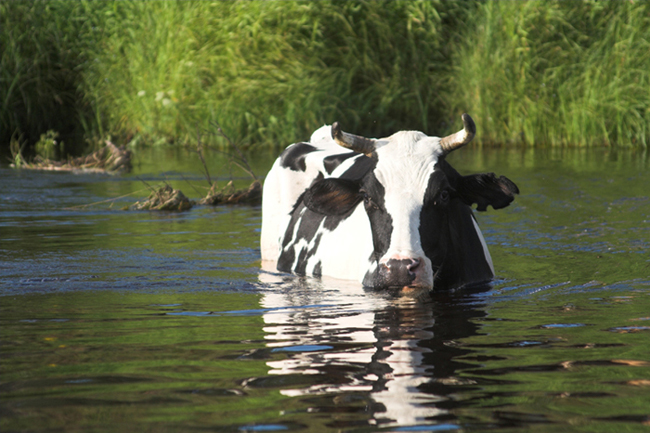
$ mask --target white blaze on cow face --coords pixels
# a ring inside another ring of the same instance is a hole
[[[386,212],[391,216],[393,229],[390,238],[388,251],[379,260],[379,266],[386,266],[390,260],[413,260],[419,262],[414,269],[416,277],[411,286],[429,288],[433,287],[433,273],[431,261],[426,256],[421,244],[420,225],[420,218],[426,190],[435,166],[443,152],[439,144],[440,138],[430,137],[419,131],[401,131],[386,139],[377,141],[376,152],[378,160],[374,174],[385,190],[384,203]]]

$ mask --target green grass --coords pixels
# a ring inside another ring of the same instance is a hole
[[[96,96],[96,105],[113,131],[125,134],[138,134],[150,141],[170,140],[182,142],[195,139],[197,126],[208,130],[211,122],[217,122],[231,135],[244,144],[280,145],[307,138],[312,130],[323,124],[339,120],[350,129],[377,135],[402,127],[426,129],[442,112],[434,108],[442,105],[438,91],[445,68],[441,18],[434,3],[384,2],[359,3],[322,1],[312,2],[116,3],[105,26],[110,29],[86,77]]]
[[[83,71],[83,66],[86,62],[88,49],[94,45],[92,36],[91,23],[86,19],[90,15],[85,2],[31,2],[1,0],[0,5],[0,147],[6,150],[13,135],[20,136],[33,145],[38,141],[40,136],[50,130],[57,130],[66,144],[82,140],[87,131],[84,127],[91,112],[84,101],[84,89],[80,87]]]
[[[467,109],[477,120],[482,140],[496,143],[563,144],[584,146],[600,144],[647,147],[650,136],[650,3],[646,2],[487,2],[481,4],[471,23],[472,31],[463,41],[453,60],[457,80],[465,85],[455,85],[449,99],[456,109]]]
[[[0,103],[0,147],[7,148],[12,134],[21,134],[32,146],[46,130],[57,130],[66,144],[113,135],[113,140],[130,142],[192,144],[200,131],[204,142],[225,145],[213,131],[215,121],[242,146],[280,147],[308,137],[311,131],[323,124],[339,120],[346,130],[370,136],[385,136],[399,129],[419,129],[438,136],[459,127],[459,114],[469,111],[478,124],[480,142],[494,144],[647,146],[650,136],[650,2],[554,2],[340,1],[168,1],[160,2],[12,1],[0,0]]]

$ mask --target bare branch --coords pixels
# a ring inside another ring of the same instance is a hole
[[[196,151],[203,165],[206,177],[210,188],[212,187],[213,183],[211,179],[207,165],[205,160],[203,156],[200,131],[199,127],[197,125],[197,149]]]
[[[232,141],[224,132],[220,125],[217,121],[211,121],[212,126],[216,129],[219,134],[227,141],[232,149],[236,152],[239,159],[239,164],[236,164],[242,169],[254,179],[252,180],[257,180],[257,177],[251,168],[245,156],[237,144]],[[235,157],[231,155],[231,162],[234,162]],[[242,167],[245,166],[246,168]]]

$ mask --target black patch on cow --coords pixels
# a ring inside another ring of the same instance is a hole
[[[291,220],[286,230],[278,265],[278,270],[305,274],[308,260],[316,253],[320,239],[316,240],[312,249],[303,248],[299,251],[294,251],[298,242],[302,239],[308,243],[317,235],[319,227],[331,232],[335,231],[340,223],[349,217],[355,210],[358,204],[363,201],[366,212],[370,222],[373,239],[373,253],[369,260],[376,262],[388,251],[393,225],[392,218],[385,209],[385,190],[372,171],[376,161],[362,155],[340,178],[329,178],[315,182],[301,197],[293,211]],[[378,273],[367,275],[363,284],[374,287],[382,285]],[[295,260],[295,267],[291,269]]]
[[[306,171],[306,164],[305,159],[308,154],[319,149],[307,143],[301,142],[293,145],[286,149],[280,156],[280,163],[283,168],[288,168],[293,171]]]
[[[277,263],[277,270],[285,272],[292,272],[291,268],[295,260],[295,251],[293,247],[289,248],[284,244]]]
[[[431,174],[423,200],[423,207],[431,206],[438,207],[443,207],[449,204],[450,197],[455,196],[455,188],[451,185],[450,180],[442,170],[438,169],[434,169],[434,172]]]
[[[353,213],[356,208],[356,206],[349,209],[348,213],[338,216],[330,216],[326,217],[323,226],[323,228],[331,232],[335,231],[339,224],[349,217]]]
[[[296,266],[293,270],[296,274],[302,275],[306,275],[306,269],[308,261],[317,251],[322,237],[322,233],[315,238],[313,247],[309,250],[307,247],[303,247],[300,251],[298,255],[298,260]],[[297,238],[301,239],[300,234]]]
[[[361,186],[361,191],[364,197],[364,206],[370,222],[373,242],[373,251],[369,259],[371,263],[376,263],[385,255],[389,248],[391,235],[393,230],[393,222],[392,218],[385,208],[385,188],[377,179],[375,175],[371,171],[363,180]],[[387,285],[380,273],[379,267],[377,267],[374,272],[367,272],[364,277],[363,284],[370,287],[381,287]]]
[[[459,182],[463,179],[454,169],[438,164],[430,178],[421,212],[419,232],[422,247],[425,254],[431,261],[434,275],[434,289],[439,290],[461,287],[483,283],[492,279],[493,275],[483,249],[482,243],[473,223],[474,218],[471,208],[461,197],[457,191]]]
[[[325,216],[313,212],[306,208],[301,199],[292,212],[290,221],[284,235],[281,251],[277,266],[279,271],[294,272],[303,276],[306,272],[307,262],[312,255],[316,253],[320,242],[320,236],[316,241],[314,247],[308,251],[303,247],[300,251],[296,251],[296,244],[301,240],[305,240],[308,244],[315,239],[319,227]],[[298,257],[295,268],[291,268]]]
[[[364,196],[364,206],[370,222],[373,238],[373,247],[375,256],[375,260],[379,260],[388,250],[391,236],[393,229],[392,218],[385,209],[385,188],[377,179],[372,171],[362,180],[360,189]]]
[[[368,157],[364,155],[352,154],[357,157],[353,164],[338,178],[344,179],[360,181],[365,176],[374,169],[377,163],[377,160]]]
[[[330,229],[334,230],[347,216],[327,216],[310,211],[301,201],[292,214],[291,219],[284,236],[281,252],[277,266],[278,270],[288,272],[293,272],[300,275],[305,275],[308,261],[312,257],[317,253],[323,233],[317,233],[322,223],[325,229]],[[297,245],[302,240],[313,245],[310,249],[304,246],[298,251],[296,251]],[[319,276],[322,272],[322,264],[318,263],[312,273]],[[293,235],[297,224],[298,227],[297,232]]]
[[[351,152],[344,153],[335,155],[331,155],[324,158],[323,163],[325,169],[328,174],[331,175],[335,169],[348,159],[355,156],[359,156],[357,153]]]

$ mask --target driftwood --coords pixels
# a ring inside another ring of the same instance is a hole
[[[203,153],[200,132],[197,132],[197,153],[203,165],[207,181],[210,186],[207,195],[200,200],[198,204],[211,206],[244,204],[249,205],[260,205],[262,198],[262,186],[250,167],[244,155],[234,142],[225,135],[218,124],[216,124],[217,132],[226,139],[238,155],[230,155],[230,164],[238,167],[249,174],[253,179],[249,187],[245,189],[235,189],[231,171],[230,175],[231,179],[223,188],[218,189],[217,182],[212,181]],[[47,160],[37,160],[33,163],[26,163],[20,154],[20,150],[12,151],[17,166],[33,169],[48,170],[89,171],[108,171],[129,170],[131,166],[131,152],[123,148],[119,148],[107,140],[106,147],[90,155],[65,162],[59,162]],[[168,183],[155,189],[142,180],[151,192],[148,198],[123,208],[125,210],[185,211],[190,209],[197,203],[187,198],[180,190],[173,189]],[[91,205],[108,202],[105,200]]]
[[[215,190],[216,182],[207,195],[207,196],[199,201],[199,204],[204,205],[210,205],[214,206],[222,204],[260,204],[262,196],[262,184],[256,179],[249,187],[248,189],[235,190],[235,189],[231,180],[220,192],[213,191]]]
[[[130,207],[135,210],[185,211],[192,208],[196,203],[188,198],[179,190],[177,190],[167,185],[152,191],[146,200],[137,202]],[[236,190],[231,182],[219,192],[211,190],[206,197],[199,201],[199,205],[210,205],[214,206],[224,204],[234,205],[235,204],[261,204],[262,188],[260,181],[254,181],[248,189]]]
[[[141,202],[137,202],[132,206],[136,210],[154,210],[177,211],[183,211],[191,209],[194,204],[194,202],[190,200],[179,190],[174,190],[170,185],[166,185],[156,190],[154,190],[147,199]]]
[[[88,172],[96,172],[101,173],[112,172],[131,171],[131,151],[127,149],[123,146],[119,147],[106,140],[106,146],[86,156],[72,159],[65,161],[54,161],[47,159],[42,159],[38,155],[32,163],[26,162],[19,154],[20,162],[15,164],[10,165],[15,168],[23,168],[36,170],[57,171]]]

